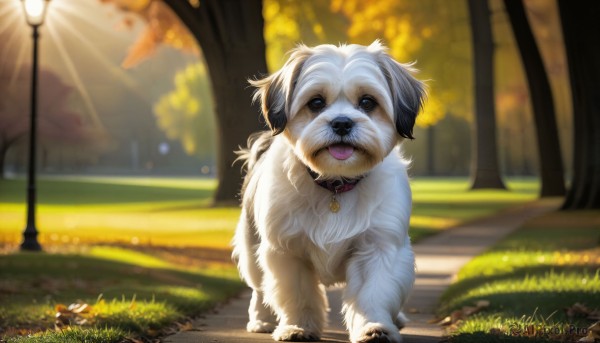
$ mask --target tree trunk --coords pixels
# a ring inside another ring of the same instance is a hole
[[[434,130],[435,125],[431,125],[426,129],[427,133],[427,176],[435,176],[436,172],[435,159],[435,128]]]
[[[521,58],[527,78],[530,98],[532,103],[537,139],[538,151],[540,166],[541,187],[540,196],[564,196],[565,192],[563,164],[555,115],[553,96],[541,55],[529,24],[522,0],[504,0],[505,7],[510,20],[514,36],[520,51]]]
[[[203,53],[212,84],[215,101],[215,111],[217,127],[218,151],[217,167],[219,184],[213,200],[216,205],[224,205],[237,204],[242,181],[241,166],[231,166],[236,157],[234,151],[245,145],[249,134],[265,128],[264,124],[259,121],[260,111],[258,104],[252,104],[252,90],[246,81],[250,78],[266,74],[265,46],[263,34],[262,0],[209,0],[201,1],[199,6],[193,6],[190,1],[174,0],[164,0],[187,26],[198,41]]]
[[[490,19],[490,13],[487,0],[468,0],[469,13],[473,47],[475,100],[475,129],[471,170],[471,189],[491,188],[502,189],[506,188],[500,176],[498,161],[494,99],[493,55],[494,51]]]
[[[5,165],[6,155],[8,151],[8,145],[1,141],[0,142],[0,179],[4,179],[6,177],[4,176],[5,170]]]
[[[558,2],[570,78],[573,108],[574,132],[574,174],[571,186],[562,209],[600,209],[600,45],[596,43],[600,35],[600,1],[577,1],[559,0]]]

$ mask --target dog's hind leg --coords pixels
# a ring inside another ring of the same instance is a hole
[[[263,273],[258,264],[256,257],[256,249],[258,245],[258,239],[253,230],[254,228],[249,224],[247,220],[243,220],[246,216],[246,211],[242,210],[241,218],[237,228],[233,243],[234,247],[233,258],[237,263],[241,276],[253,290],[251,299],[248,310],[249,318],[247,325],[247,332],[270,333],[275,329],[277,321],[270,307],[263,302],[263,293],[261,289],[263,277]]]

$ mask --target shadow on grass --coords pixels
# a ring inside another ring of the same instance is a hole
[[[462,268],[458,276],[459,280],[450,286],[442,297],[439,315],[445,315],[481,300],[488,300],[490,305],[477,314],[464,318],[451,334],[448,342],[548,342],[552,341],[575,342],[584,334],[565,331],[565,327],[574,327],[584,330],[594,321],[590,314],[600,303],[600,247],[597,242],[600,234],[595,223],[596,217],[591,214],[587,220],[577,220],[570,214],[555,212],[532,220],[519,230],[503,240],[488,252],[475,258]],[[541,331],[534,331],[533,335],[527,330],[521,330],[511,337],[513,324],[518,328],[541,327]],[[558,330],[550,336],[545,333],[548,329]],[[584,309],[580,306],[573,306],[577,303],[582,304]],[[566,308],[571,308],[569,317]]]
[[[472,333],[465,333],[456,335],[451,337],[447,342],[474,343],[502,343],[506,342],[511,343],[527,343],[536,342],[545,343],[556,342],[555,340],[551,340],[538,337],[534,338],[516,336],[512,336],[500,334],[493,334],[482,332],[476,332]]]
[[[211,308],[217,303],[225,300],[240,291],[244,287],[233,270],[233,266],[220,267],[206,272],[195,270],[184,270],[185,266],[169,268],[146,268],[131,264],[75,254],[49,254],[20,253],[11,255],[0,256],[0,329],[0,334],[12,328],[52,328],[54,323],[55,304],[69,304],[80,301],[95,306],[100,294],[109,308],[119,308],[119,310],[99,315],[97,325],[112,326],[141,333],[148,327],[169,325],[184,316],[196,315]],[[140,304],[137,311],[133,311],[133,304]]]
[[[166,185],[148,185],[119,184],[115,183],[78,180],[42,180],[38,182],[39,201],[43,204],[53,205],[76,204],[84,205],[91,204],[139,203],[163,201],[210,199],[214,191],[213,187],[184,188],[178,187],[170,187]],[[9,203],[23,203],[25,198],[25,180],[0,180],[0,202]]]
[[[506,200],[508,201],[464,202],[449,203],[447,202],[434,202],[424,201],[415,203],[413,209],[413,215],[425,215],[433,217],[446,217],[464,219],[468,219],[490,214],[517,204],[522,203],[522,201]]]

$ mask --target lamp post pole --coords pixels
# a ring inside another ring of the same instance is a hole
[[[31,86],[30,119],[29,151],[28,166],[27,189],[27,220],[26,227],[23,233],[23,241],[20,248],[26,251],[40,251],[43,249],[37,239],[38,233],[36,226],[36,159],[37,133],[37,110],[38,76],[38,52],[39,28],[43,22],[46,10],[47,0],[38,0],[28,4],[28,0],[23,0],[27,21],[31,26],[33,30],[32,80]],[[37,10],[33,12],[37,17],[30,14],[31,9]]]

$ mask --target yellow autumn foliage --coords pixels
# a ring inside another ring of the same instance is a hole
[[[467,110],[464,105],[465,88],[470,81],[469,65],[465,55],[470,52],[455,48],[464,46],[463,41],[457,44],[450,36],[455,35],[461,39],[464,32],[457,33],[448,29],[454,14],[441,11],[442,6],[434,0],[411,1],[407,0],[332,0],[328,1],[308,0],[265,0],[263,10],[265,22],[264,36],[267,44],[267,62],[271,71],[278,69],[286,60],[286,52],[299,43],[310,45],[326,43],[336,44],[342,42],[354,43],[367,45],[380,38],[388,46],[390,54],[397,60],[403,63],[417,61],[416,67],[422,71],[416,76],[420,79],[431,80],[428,84],[429,92],[423,113],[418,117],[417,125],[423,127],[434,125],[448,113],[459,113],[464,117]],[[463,64],[447,63],[454,54]],[[447,41],[444,45],[440,45],[439,41]],[[463,80],[456,82],[457,77]]]
[[[214,155],[215,146],[215,126],[213,114],[213,107],[211,91],[206,69],[202,63],[197,63],[189,66],[175,76],[174,82],[175,88],[169,93],[161,97],[154,106],[154,112],[159,126],[171,140],[179,140],[186,153],[203,158],[208,158]]]

